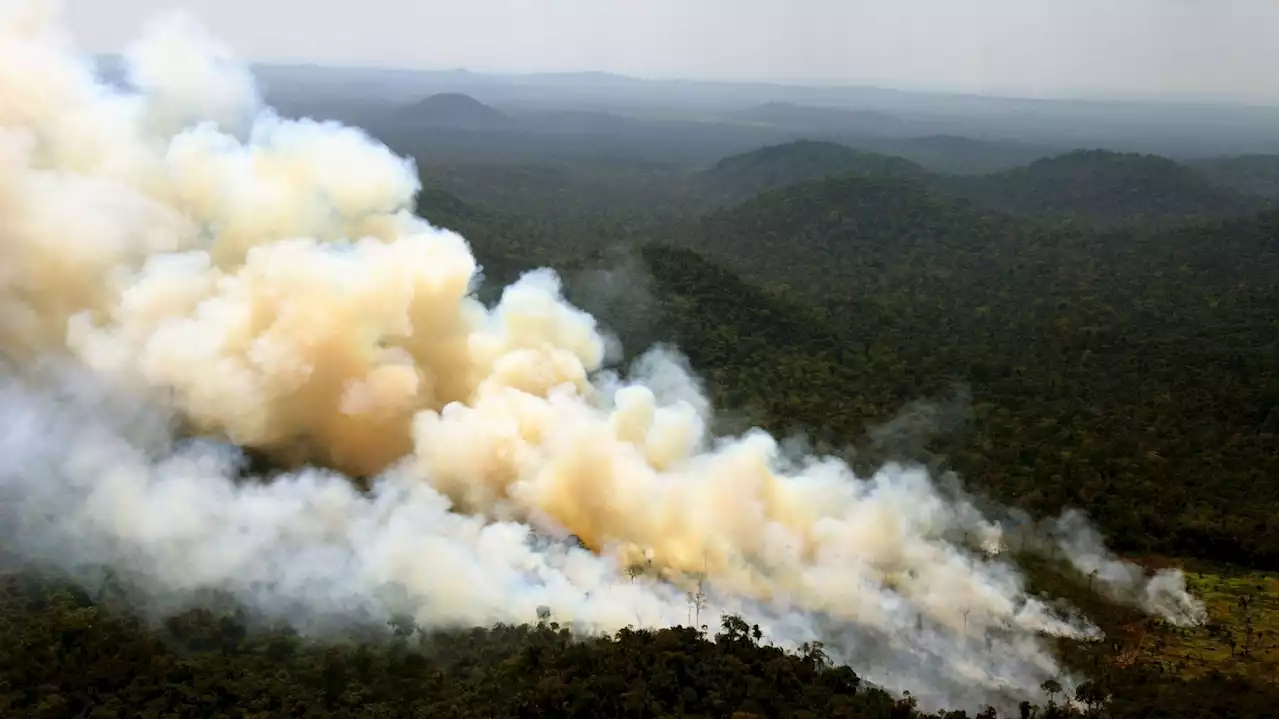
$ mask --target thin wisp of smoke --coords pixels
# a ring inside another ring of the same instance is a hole
[[[126,573],[160,600],[212,589],[228,591],[255,610],[304,623],[328,616],[378,620],[405,611],[425,626],[529,622],[542,607],[587,632],[687,623],[692,591],[704,624],[735,612],[783,646],[818,640],[872,682],[912,689],[926,704],[1000,703],[1035,697],[1043,680],[1064,677],[1047,637],[1095,637],[1095,627],[1030,595],[1018,568],[1004,555],[1000,526],[961,494],[941,491],[923,469],[890,465],[865,478],[833,458],[789,456],[764,432],[715,438],[707,399],[679,356],[656,348],[621,375],[604,367],[611,341],[591,316],[565,302],[557,275],[544,269],[517,280],[491,308],[474,297],[479,269],[464,239],[415,215],[415,166],[357,130],[330,123],[282,118],[263,107],[247,69],[188,20],[158,22],[127,55],[129,89],[101,84],[44,5],[27,3],[0,20],[0,346],[4,346],[0,486],[4,543],[23,557],[69,569],[103,565]],[[1204,611],[1173,572],[1151,579],[1108,553],[1087,523],[1072,514],[1056,524],[1060,549],[1108,595],[1182,622],[1200,621]],[[252,448],[293,469],[262,483],[244,483],[240,448]],[[585,549],[552,538],[578,536]],[[349,477],[373,478],[364,492]]]

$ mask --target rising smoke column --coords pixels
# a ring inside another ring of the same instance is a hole
[[[1062,673],[1044,636],[1092,637],[1097,629],[1028,595],[1018,570],[1000,555],[1000,527],[963,498],[941,492],[923,470],[889,465],[867,479],[832,459],[789,457],[762,431],[721,439],[708,432],[711,411],[696,379],[671,352],[651,351],[626,377],[603,370],[609,340],[592,317],[566,303],[554,272],[528,273],[488,308],[473,297],[479,269],[464,239],[415,215],[416,168],[357,130],[329,123],[281,118],[262,106],[247,70],[189,21],[158,22],[126,56],[130,91],[100,84],[43,4],[26,3],[0,22],[0,346],[4,346],[0,489],[5,542],[26,557],[73,569],[102,564],[126,572],[164,603],[207,589],[228,590],[259,611],[305,623],[332,615],[382,621],[390,611],[408,612],[427,627],[531,620],[539,606],[590,631],[687,622],[687,592],[702,588],[709,599],[702,621],[714,625],[721,613],[738,612],[784,646],[818,639],[870,680],[919,693],[923,702],[958,705],[1035,698],[1039,683]],[[1204,614],[1174,573],[1150,583],[1066,519],[1062,547],[1110,593],[1185,623]],[[294,469],[265,483],[238,483],[239,446],[266,452]],[[543,539],[570,533],[582,539],[590,552]],[[344,473],[374,478],[371,492],[361,494]],[[209,440],[179,443],[176,426]]]

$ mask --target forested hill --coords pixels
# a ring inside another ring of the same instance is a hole
[[[1191,219],[1197,217],[1226,217],[1275,208],[1275,157],[1268,166],[1255,155],[1184,164],[1158,156],[1085,149],[1040,159],[1022,167],[984,174],[937,174],[901,157],[861,151],[833,142],[801,140],[727,157],[702,173],[700,189],[722,200],[744,200],[753,195],[792,184],[835,176],[862,177],[876,179],[914,179],[937,194],[971,201],[976,207],[1053,221],[1073,218],[1097,224]]]
[[[923,184],[910,179],[839,177],[805,182],[770,191],[734,207],[710,214],[684,235],[688,242],[751,274],[758,270],[775,273],[761,279],[785,282],[802,282],[819,293],[867,294],[868,284],[876,287],[924,279],[914,270],[940,264],[952,279],[984,254],[1016,253],[1021,246],[1035,243],[1035,238],[1019,239],[1024,227],[1012,218],[972,208],[968,203],[928,191]],[[946,263],[934,262],[931,255],[946,252]],[[851,280],[862,284],[862,289],[848,285]]]
[[[972,484],[1040,513],[1066,506],[1086,506],[1123,549],[1208,557],[1267,569],[1276,563],[1275,477],[1277,215],[1265,212],[1230,220],[1202,220],[1164,229],[1056,230],[977,210],[931,194],[912,182],[840,178],[790,186],[708,218],[682,241],[822,322],[836,339],[816,339],[811,326],[791,336],[781,327],[768,356],[752,357],[746,349],[778,312],[762,304],[758,312],[721,270],[697,272],[693,255],[661,263],[664,292],[688,298],[671,325],[699,366],[712,370],[732,404],[768,407],[775,426],[795,421],[851,438],[918,397],[937,396],[958,382],[971,387],[974,417],[966,433],[933,444]]]
[[[918,178],[928,173],[922,166],[900,157],[861,151],[833,142],[809,140],[771,146],[725,158],[701,174],[700,181],[707,191],[726,198],[745,199],[753,195],[783,186],[836,174],[890,178]]]
[[[403,109],[402,120],[411,121],[422,127],[484,129],[507,128],[514,124],[512,119],[499,110],[483,103],[468,95],[457,93],[439,93],[425,98]]]
[[[1260,198],[1217,185],[1191,168],[1159,156],[1094,150],[1073,152],[1036,161],[1025,167],[986,175],[936,179],[933,186],[959,196],[968,198],[985,207],[1025,215],[1073,216],[1107,222],[1212,216],[1226,217],[1263,209],[1269,205]]]
[[[1280,158],[1275,155],[1255,154],[1205,158],[1188,161],[1186,164],[1216,184],[1245,193],[1276,199],[1278,192],[1278,169]]]

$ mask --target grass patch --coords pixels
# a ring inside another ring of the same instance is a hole
[[[1277,603],[1280,596],[1275,572],[1250,572],[1192,561],[1182,562],[1167,558],[1130,558],[1149,570],[1182,566],[1190,592],[1205,603],[1208,619],[1201,627],[1178,627],[1131,606],[1116,604],[1088,588],[1089,581],[1061,561],[1026,555],[1018,562],[1028,574],[1032,589],[1049,597],[1061,597],[1096,622],[1105,636],[1098,642],[1059,641],[1058,646],[1067,664],[1090,677],[1152,675],[1191,681],[1228,676],[1251,682],[1275,686],[1278,657]]]
[[[1136,660],[1164,665],[1166,669],[1188,678],[1194,678],[1214,671],[1272,682],[1276,680],[1275,668],[1278,660],[1277,574],[1256,572],[1230,575],[1190,571],[1186,574],[1189,589],[1205,603],[1209,617],[1203,626],[1191,628],[1172,627],[1158,620],[1146,620],[1136,627],[1125,627],[1126,633],[1138,641],[1133,644]]]

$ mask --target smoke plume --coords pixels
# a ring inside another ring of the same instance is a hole
[[[282,118],[263,108],[248,71],[189,21],[158,22],[126,56],[129,89],[112,89],[97,80],[45,4],[27,2],[0,19],[0,412],[0,532],[12,553],[74,572],[105,566],[133,578],[160,604],[222,589],[258,611],[307,625],[333,616],[378,621],[405,611],[426,627],[532,621],[542,608],[585,632],[689,622],[691,591],[706,598],[697,620],[714,627],[723,613],[738,613],[782,646],[816,640],[871,681],[912,691],[927,705],[1033,701],[1046,678],[1072,683],[1051,652],[1049,636],[1095,637],[1095,627],[1030,595],[1016,566],[1001,553],[1000,527],[960,494],[940,490],[923,469],[891,465],[863,478],[835,459],[788,456],[768,434],[712,437],[710,406],[681,357],[660,348],[645,355],[624,375],[604,367],[609,339],[592,317],[565,302],[553,271],[533,271],[509,287],[491,308],[473,297],[479,270],[464,238],[414,215],[415,167],[358,130],[323,122]],[[1082,519],[1069,521],[1061,544],[1083,573],[1098,570],[1103,590],[1182,623],[1204,613],[1173,573],[1148,582],[1139,570],[1110,556]],[[265,481],[243,481],[243,447],[265,453],[290,470]]]

